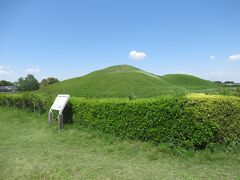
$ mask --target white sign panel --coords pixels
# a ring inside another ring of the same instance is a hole
[[[65,94],[61,94],[59,95],[58,95],[53,104],[51,107],[51,110],[56,110],[60,111],[59,113],[61,114],[67,103],[70,97],[70,95]]]

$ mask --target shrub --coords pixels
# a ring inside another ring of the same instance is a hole
[[[196,120],[201,121],[208,121],[216,124],[217,126],[217,133],[214,138],[214,142],[229,143],[234,141],[239,142],[240,142],[240,98],[237,97],[214,95],[209,96],[205,95],[200,95],[196,94],[194,95],[189,95],[188,98],[188,106],[192,108],[194,110],[195,118]]]
[[[51,103],[52,98],[47,98],[43,96],[38,95],[31,93],[24,93],[22,94],[1,94],[0,97],[0,105],[14,106],[20,108],[24,108],[34,112],[43,113],[47,111],[48,110]]]
[[[240,99],[236,97],[215,96],[211,96],[195,94],[183,97],[162,97],[154,99],[137,100],[133,101],[121,100],[80,100],[77,98],[72,98],[71,103],[72,103],[74,119],[75,122],[85,126],[99,129],[105,132],[117,134],[117,135],[133,139],[147,140],[151,140],[159,143],[166,142],[186,147],[192,147],[203,148],[209,143],[222,143],[239,142],[240,138]]]
[[[190,107],[187,97],[162,97],[157,99],[145,100],[137,100],[133,101],[119,100],[79,100],[76,98],[72,98],[71,101],[73,109],[74,122],[88,127],[100,129],[105,132],[117,134],[119,136],[133,139],[150,140],[159,143],[163,143],[167,142],[175,145],[187,147],[198,147],[203,146],[213,141],[219,125],[210,120],[201,120],[196,118],[195,109]]]
[[[94,99],[78,98],[72,97],[68,106],[68,110],[73,112],[73,122],[82,126],[99,129],[104,132],[111,133],[121,137],[146,141],[152,141],[158,143],[169,143],[175,146],[181,146],[185,148],[203,148],[207,145],[213,143],[225,143],[240,142],[240,98],[236,97],[215,96],[211,96],[200,94],[193,94],[191,95],[178,97],[168,96],[150,99],[139,99],[132,101],[125,99]],[[40,112],[48,111],[54,99],[31,94],[15,95],[0,95],[0,105],[10,105],[30,109],[31,111]]]

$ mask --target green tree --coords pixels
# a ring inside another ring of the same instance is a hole
[[[22,78],[21,76],[15,84],[17,88],[18,91],[25,91],[26,87],[25,85],[25,81],[23,77]]]
[[[52,77],[48,77],[47,79],[43,79],[40,84],[40,87],[44,87],[58,82],[60,81],[56,78]]]
[[[39,83],[37,79],[31,74],[28,74],[25,78],[21,77],[20,77],[16,83],[16,86],[19,91],[33,91],[39,89]]]
[[[13,84],[13,83],[8,81],[2,80],[0,82],[0,86],[12,86]]]

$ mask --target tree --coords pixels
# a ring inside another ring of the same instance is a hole
[[[218,84],[222,84],[222,82],[220,81],[214,81],[214,83]]]
[[[228,84],[234,84],[234,81],[226,81],[223,83]]]
[[[47,86],[48,84],[47,79],[43,79],[40,83],[40,86],[41,88]]]
[[[25,91],[26,87],[25,85],[25,81],[23,77],[22,78],[21,76],[15,84],[17,88],[18,91]]]
[[[29,74],[25,77],[26,78],[20,77],[16,83],[16,86],[19,91],[33,91],[39,89],[39,83],[38,81],[33,75]]]
[[[60,81],[56,78],[52,77],[48,77],[47,79],[43,79],[40,84],[40,87],[44,87],[55,83]]]
[[[8,81],[2,80],[0,82],[0,86],[12,86],[13,84],[13,83]]]

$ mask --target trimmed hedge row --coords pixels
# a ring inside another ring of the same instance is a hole
[[[235,97],[212,96],[200,95],[190,95],[192,96],[176,97],[162,97],[154,99],[137,100],[133,101],[121,100],[84,100],[80,101],[76,98],[71,99],[74,120],[75,122],[88,127],[96,128],[109,133],[113,133],[119,136],[133,139],[150,140],[159,143],[171,143],[178,146],[203,148],[210,143],[219,143],[236,141],[240,141],[240,99]]]
[[[134,101],[123,99],[89,99],[77,98],[71,97],[70,106],[73,113],[73,122],[86,127],[95,128],[105,132],[132,139],[149,140],[158,143],[170,143],[177,146],[203,148],[210,143],[217,143],[240,142],[240,98],[235,97],[196,95],[197,94],[180,97],[174,97],[168,96],[151,99],[132,100]],[[41,96],[11,95],[0,95],[0,105],[13,105],[23,107],[27,107],[31,110],[40,111],[48,111],[52,101]],[[26,104],[23,106],[17,101],[19,101]]]
[[[118,136],[134,139],[147,140],[151,140],[159,143],[166,142],[186,147],[196,147],[200,148],[205,146],[210,143],[237,142],[240,140],[240,99],[236,97],[214,96],[209,96],[197,94],[183,97],[163,97],[152,99],[130,101],[126,100],[80,100],[77,98],[72,98],[71,103],[72,103],[74,122],[85,126],[99,129],[105,132],[117,134]]]
[[[229,143],[230,142],[234,142],[238,144],[240,144],[240,99],[239,97],[235,97],[215,95],[204,95],[198,94],[200,95],[194,94],[196,95],[191,95],[187,96],[188,100],[188,102],[187,106],[188,106],[194,110],[194,117],[196,121],[210,121],[216,124],[217,129],[217,133],[214,138],[214,142],[221,142],[219,143],[225,142]]]
[[[49,110],[49,106],[50,108],[52,101],[53,103],[53,98],[46,98],[46,97],[30,93],[25,93],[21,94],[0,94],[0,105],[9,106],[13,106],[15,107],[27,109],[34,112],[43,113]]]

